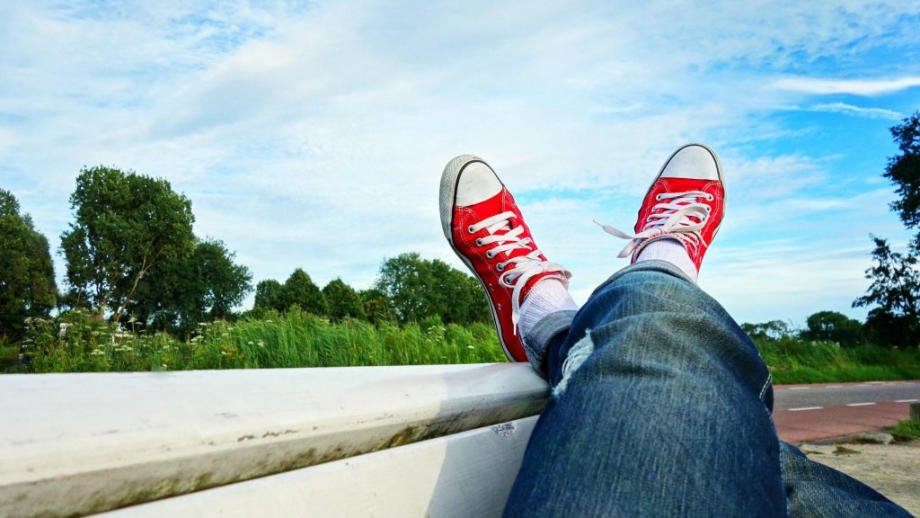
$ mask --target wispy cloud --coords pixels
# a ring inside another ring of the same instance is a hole
[[[372,1],[267,4],[242,1],[227,3],[195,1],[178,4],[136,1],[119,5],[76,2],[68,6],[10,2],[0,7],[0,187],[12,188],[53,242],[67,224],[67,199],[80,166],[103,163],[167,178],[194,201],[197,233],[224,239],[259,278],[282,277],[302,265],[321,283],[338,276],[361,287],[370,283],[382,258],[414,249],[460,264],[442,241],[436,206],[437,177],[444,163],[455,154],[473,151],[489,159],[522,201],[540,245],[576,272],[573,288],[584,296],[621,262],[611,259],[620,246],[590,223],[595,217],[629,228],[638,199],[670,150],[685,141],[708,141],[725,156],[731,218],[720,237],[729,247],[757,243],[764,226],[800,233],[798,216],[847,215],[825,191],[830,178],[843,185],[866,185],[864,172],[847,171],[849,147],[833,142],[807,148],[806,137],[827,131],[806,120],[793,126],[773,116],[786,107],[808,105],[810,94],[847,92],[870,96],[920,85],[920,65],[908,58],[879,64],[865,55],[907,56],[919,42],[911,2],[855,0],[803,3],[766,9],[760,2],[724,2],[715,7],[691,2],[579,2],[574,6],[485,2],[406,4]],[[865,131],[884,131],[885,116],[904,109],[879,103],[870,109],[830,102],[814,108],[870,116]],[[858,246],[865,236],[825,242],[826,222],[804,241],[817,246]],[[777,300],[761,308],[765,317],[808,311]],[[889,229],[884,201],[880,202],[862,217]],[[800,271],[801,289],[822,290],[825,280],[808,281]],[[866,80],[808,79],[839,74]],[[828,296],[853,297],[836,284]],[[877,150],[881,162],[892,151]]]
[[[839,113],[856,116],[889,120],[901,120],[905,115],[899,112],[889,109],[870,107],[861,107],[850,104],[839,102],[834,103],[828,103],[816,104],[809,107],[810,110],[828,112]]]
[[[849,94],[863,96],[872,96],[891,93],[914,87],[920,86],[920,76],[910,76],[894,79],[855,80],[851,79],[824,79],[800,77],[789,77],[776,80],[771,86],[776,89],[822,95],[831,94]]]

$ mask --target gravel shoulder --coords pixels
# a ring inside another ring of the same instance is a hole
[[[838,442],[831,444],[802,443],[798,446],[809,458],[843,472],[869,485],[913,514],[920,517],[920,440],[887,444],[864,444],[856,442]]]

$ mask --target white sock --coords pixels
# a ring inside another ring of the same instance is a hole
[[[546,278],[539,281],[533,286],[521,305],[519,310],[518,333],[522,336],[526,336],[542,318],[552,313],[567,310],[577,310],[578,308],[562,281],[552,278]]]
[[[640,253],[635,262],[650,260],[662,260],[671,263],[679,268],[692,280],[696,283],[698,276],[698,271],[682,243],[674,239],[659,239],[646,246]]]

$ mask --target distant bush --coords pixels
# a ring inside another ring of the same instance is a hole
[[[801,332],[801,337],[806,340],[826,341],[835,342],[847,347],[866,343],[865,332],[861,323],[838,312],[830,311],[823,311],[810,315],[807,319],[807,329]]]

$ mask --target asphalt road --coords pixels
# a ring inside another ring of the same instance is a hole
[[[774,410],[783,410],[804,411],[809,407],[823,407],[844,405],[861,406],[867,403],[892,402],[920,402],[920,381],[895,381],[887,382],[845,383],[805,385],[788,385],[774,387]]]
[[[782,440],[792,443],[822,440],[881,430],[909,417],[910,403],[920,403],[920,380],[910,381],[821,384],[809,385],[788,385],[775,387],[774,419],[778,434]]]

